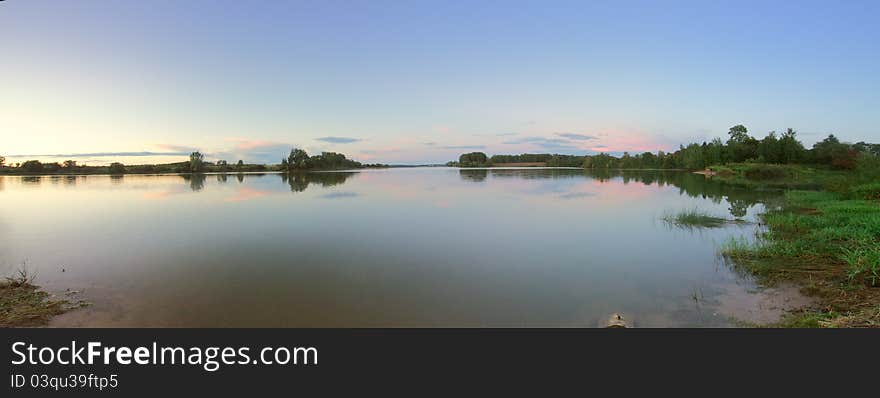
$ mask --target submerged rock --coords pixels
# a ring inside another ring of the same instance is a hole
[[[626,321],[623,316],[618,313],[613,313],[609,318],[604,326],[606,328],[625,328],[629,327]]]

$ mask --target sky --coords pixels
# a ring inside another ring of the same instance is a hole
[[[880,2],[693,1],[561,2],[476,1],[191,1],[0,0],[0,154],[10,160],[30,158],[71,158],[83,163],[147,163],[181,160],[195,149],[211,160],[277,163],[294,145],[310,152],[335,151],[366,163],[443,163],[471,150],[499,154],[532,152],[577,154],[670,150],[682,143],[725,137],[730,126],[742,123],[756,136],[793,127],[807,146],[832,132],[845,141],[880,141],[880,23]]]

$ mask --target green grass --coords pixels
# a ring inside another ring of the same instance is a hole
[[[823,191],[791,191],[786,193],[786,203],[782,208],[769,211],[761,216],[767,228],[753,241],[742,238],[732,238],[721,246],[722,255],[757,275],[771,279],[778,278],[796,279],[812,286],[825,301],[827,305],[824,312],[799,314],[800,318],[784,320],[781,325],[801,327],[820,324],[854,326],[877,325],[880,317],[875,309],[880,305],[880,200],[850,199],[854,195]]]
[[[874,182],[872,183],[862,184],[851,188],[851,195],[854,199],[875,200],[880,200],[880,182]]]
[[[880,203],[873,201],[846,199],[840,199],[840,195],[827,192],[810,192],[794,191],[786,194],[787,204],[783,209],[769,212],[763,216],[768,230],[756,244],[746,245],[738,241],[728,242],[721,252],[732,257],[779,258],[809,263],[819,261],[831,264],[840,264],[848,267],[847,274],[853,282],[862,282],[873,286],[880,283]]]
[[[695,208],[693,209],[685,210],[678,213],[665,215],[662,219],[668,223],[681,227],[696,228],[716,228],[722,226],[729,221],[727,219],[714,216],[704,211]]]

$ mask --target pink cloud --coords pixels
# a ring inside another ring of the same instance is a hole
[[[266,191],[253,189],[251,188],[243,187],[238,189],[237,190],[236,195],[225,199],[224,201],[229,202],[239,202],[251,200],[270,195],[272,192]]]
[[[257,140],[241,138],[230,138],[226,140],[235,142],[234,150],[241,151],[247,151],[256,149],[263,148],[278,146],[284,146],[288,144],[276,142],[263,140]]]

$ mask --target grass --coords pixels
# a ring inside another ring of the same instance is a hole
[[[21,267],[14,276],[6,278],[0,282],[0,327],[24,327],[45,326],[51,318],[83,305],[84,303],[72,303],[66,300],[53,298],[49,293],[43,291],[33,283],[34,275],[29,273],[26,267]]]
[[[696,228],[715,228],[720,227],[727,223],[727,219],[714,216],[704,211],[694,208],[692,209],[686,210],[673,214],[669,214],[661,218],[666,222],[679,227]]]
[[[762,216],[767,231],[760,232],[754,241],[741,238],[734,238],[723,244],[721,250],[722,255],[768,281],[786,279],[798,281],[812,296],[817,296],[822,307],[820,312],[807,312],[782,321],[781,326],[880,326],[880,236],[880,201],[850,198],[855,194],[829,192],[791,191],[786,194],[786,203],[782,208],[769,211]]]

